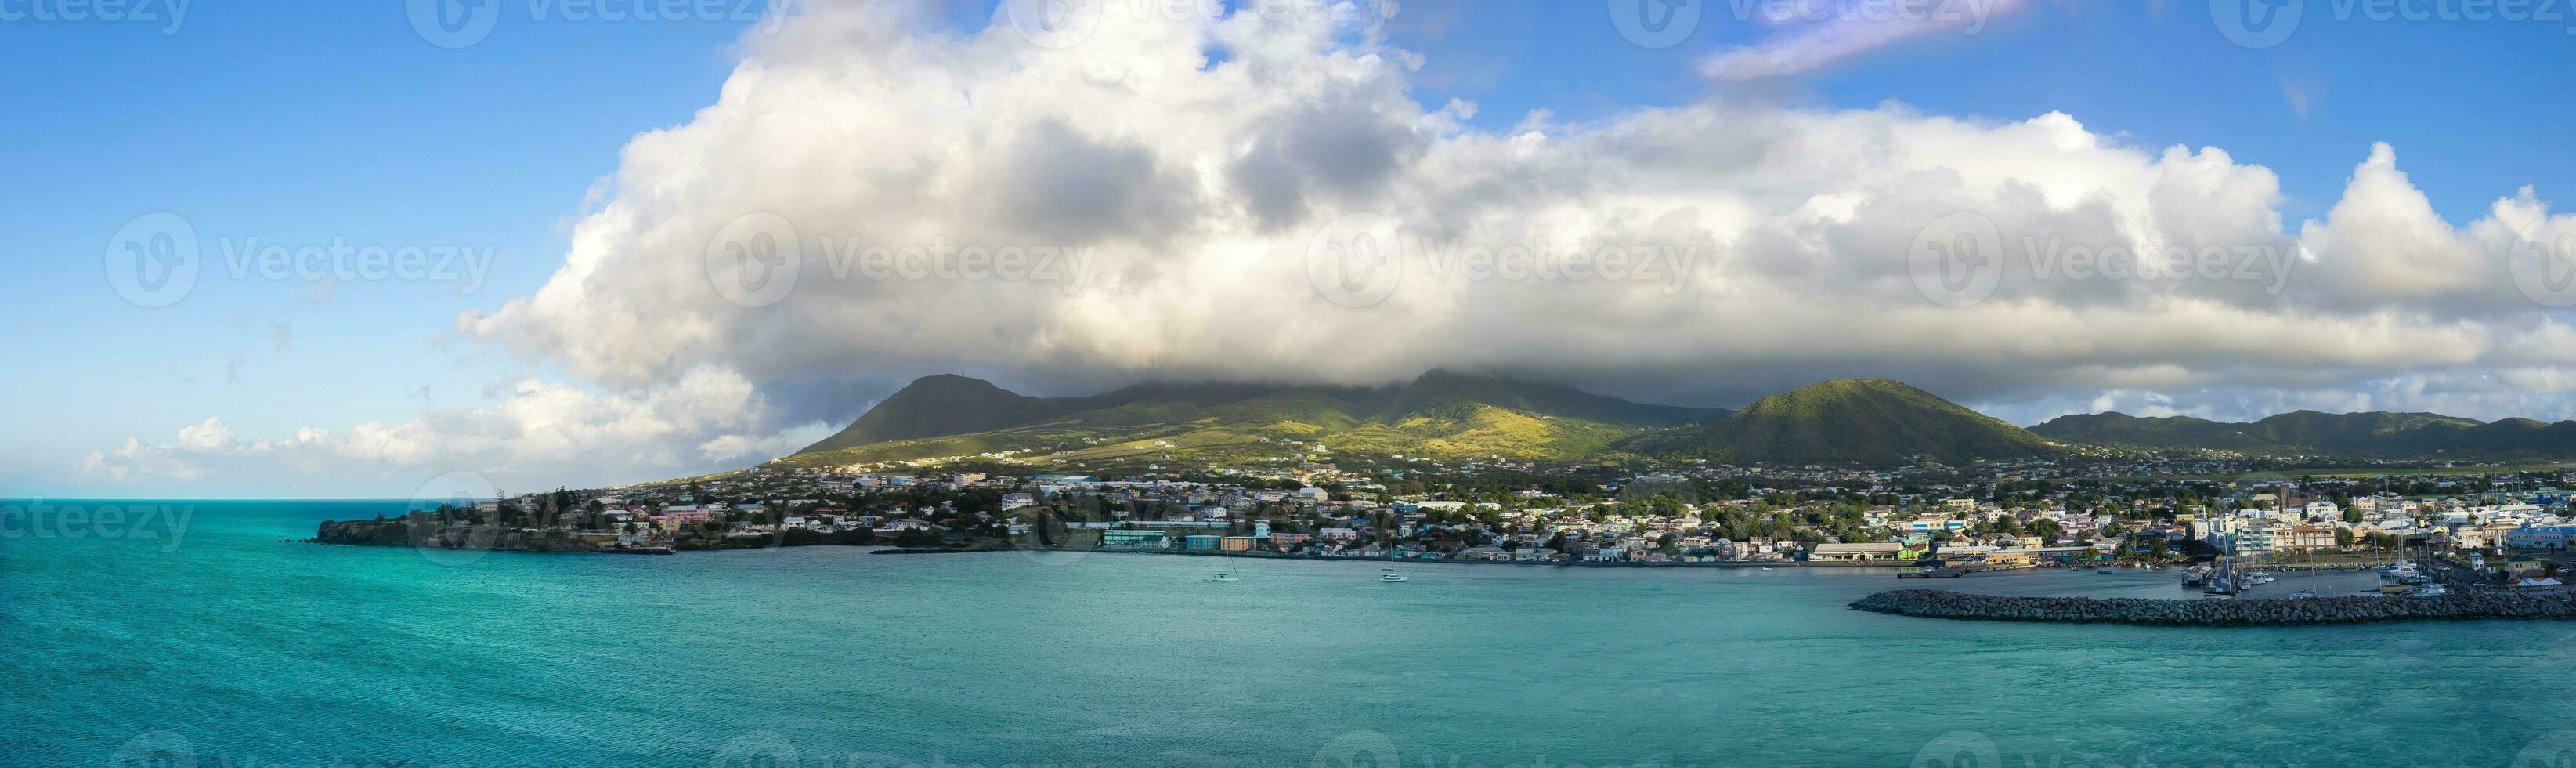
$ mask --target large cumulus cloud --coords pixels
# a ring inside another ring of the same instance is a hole
[[[411,463],[577,454],[593,464],[686,467],[774,454],[915,374],[960,371],[1067,394],[1148,378],[1381,383],[1440,367],[1475,368],[1572,381],[1639,397],[1725,405],[1829,375],[1892,375],[2021,421],[2104,407],[2243,418],[2295,407],[2429,409],[2481,417],[2567,414],[2576,334],[2508,261],[2518,244],[2576,239],[2576,221],[2527,187],[2501,196],[2474,222],[2447,222],[2400,169],[2398,147],[2357,145],[2347,189],[2316,220],[2284,221],[2280,179],[2219,147],[2150,147],[2057,112],[2001,121],[1924,114],[1898,103],[1853,110],[1793,109],[1718,93],[1702,103],[1568,122],[1534,112],[1504,131],[1479,127],[1473,103],[1427,104],[1408,82],[1420,60],[1346,14],[1135,14],[1150,4],[1108,3],[1082,27],[1031,34],[1004,10],[987,27],[957,31],[917,3],[820,0],[746,48],[718,98],[683,124],[637,136],[572,231],[562,268],[535,293],[456,319],[456,332],[577,380],[514,390],[492,408],[270,442],[270,447]],[[1926,246],[1981,245],[1992,272],[1970,301],[1946,301],[1925,287]],[[146,471],[140,456],[189,457],[237,444],[220,423],[93,458],[101,472]],[[1021,254],[1020,272],[987,262],[872,271],[866,256],[980,248]],[[2217,254],[2197,272],[2108,274],[2090,254]],[[742,412],[730,419],[661,416],[713,381],[740,383]],[[1661,259],[1613,274],[1596,263],[1611,250]],[[1394,266],[1336,283],[1388,252]],[[1464,266],[1476,254],[1504,253],[1500,269]],[[1957,220],[1987,237],[1953,240]]]
[[[904,375],[959,367],[1080,387],[1145,377],[1390,381],[1436,366],[1481,367],[1722,397],[1825,373],[1899,372],[1987,400],[2041,390],[2188,389],[2221,386],[2324,388],[2432,370],[2547,367],[2568,363],[2561,320],[2517,294],[2502,261],[2517,232],[2567,224],[2527,191],[2498,201],[2492,216],[2455,228],[2407,182],[2390,147],[2358,147],[2350,189],[2322,220],[2284,225],[2277,177],[2218,148],[2139,147],[2058,113],[1999,123],[1921,114],[1900,105],[1853,111],[1794,110],[1726,99],[1561,125],[1541,114],[1501,133],[1467,126],[1472,104],[1425,107],[1407,86],[1414,58],[1336,20],[1252,14],[1182,18],[1109,12],[1074,46],[1034,46],[1004,19],[969,33],[935,31],[903,4],[818,3],[774,38],[756,41],[718,100],[686,124],[635,139],[602,205],[579,224],[564,269],[534,295],[458,321],[465,332],[613,386],[643,386],[713,360],[764,384]],[[1095,255],[1081,280],[870,279],[823,262],[848,244],[1069,246]],[[1473,279],[1423,263],[1452,244],[1668,247],[1697,259],[1673,274],[1621,279]],[[1352,308],[1318,291],[1307,270],[1312,247],[1350,213],[1382,215],[1418,257],[1382,301]],[[749,213],[774,213],[793,224],[803,271],[777,304],[741,307],[709,288],[709,241]],[[1958,211],[1992,222],[2007,261],[1989,298],[1962,308],[1926,301],[1907,262],[1927,224]],[[2278,261],[2186,279],[2078,277],[2028,261],[2068,247],[2261,253]]]

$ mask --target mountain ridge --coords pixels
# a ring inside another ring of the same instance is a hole
[[[2576,457],[2576,421],[2546,422],[2516,417],[2487,422],[2432,413],[2371,411],[2340,414],[2301,410],[2272,415],[2252,422],[2221,422],[2187,416],[2141,417],[2115,412],[2062,416],[2029,428],[2033,433],[2064,441],[2139,448],[2205,448],[2268,455],[2318,454],[2378,458],[2475,458],[2492,459]]]
[[[1236,443],[1339,438],[1373,450],[1467,454],[1490,448],[1498,453],[1556,458],[1591,454],[1635,432],[1716,421],[1728,411],[1637,403],[1560,384],[1522,381],[1496,376],[1433,369],[1405,384],[1374,387],[1224,383],[1146,382],[1087,397],[1039,398],[1016,394],[979,380],[955,376],[924,376],[881,401],[846,428],[798,452],[797,456],[844,452],[859,457],[1011,450],[1147,440],[1158,446],[1175,440]]]
[[[1084,397],[1033,397],[960,375],[925,376],[884,398],[844,429],[789,457],[814,464],[1007,455],[1073,463],[1127,460],[1224,463],[1347,453],[1450,458],[1613,460],[1622,457],[1752,463],[1891,466],[1929,461],[1951,464],[2063,455],[2081,445],[2139,449],[2210,449],[2258,455],[2323,455],[2392,459],[2576,457],[2576,421],[2548,423],[2516,418],[2487,422],[2429,413],[2292,411],[2241,424],[2184,416],[2140,417],[2117,412],[2067,415],[2024,429],[1890,379],[1830,379],[1757,400],[1739,410],[1657,405],[1590,393],[1569,385],[1435,369],[1404,383],[1369,387],[1281,384],[1148,381]]]

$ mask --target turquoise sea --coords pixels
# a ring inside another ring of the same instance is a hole
[[[2256,630],[2195,630],[1941,622],[1857,613],[1843,603],[1900,584],[1885,572],[1587,569],[1411,565],[1408,584],[1376,583],[1380,565],[1073,553],[886,556],[826,547],[635,557],[423,552],[294,544],[321,520],[399,512],[400,502],[144,502],[113,524],[57,510],[0,518],[1,762],[10,765],[713,765],[1502,766],[1747,765],[2048,767],[2432,765],[2566,767],[2576,740],[2576,625],[2493,622]],[[2184,595],[2170,575],[2057,572],[1973,577],[1940,585],[2021,593]],[[1207,581],[1229,567],[1242,582]]]

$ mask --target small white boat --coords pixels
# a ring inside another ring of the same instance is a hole
[[[2317,593],[2307,590],[2299,590],[2291,593],[2286,596],[2289,599],[2312,599],[2318,597]]]
[[[1402,582],[1409,581],[1409,579],[1389,569],[1380,575],[1377,580],[1381,582]]]
[[[1219,573],[1210,580],[1218,582],[1236,582],[1241,580],[1230,573]]]
[[[2430,583],[2418,586],[2411,590],[2410,594],[2417,596],[2441,596],[2447,594],[2447,589],[2442,585]]]

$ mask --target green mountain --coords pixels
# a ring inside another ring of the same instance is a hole
[[[2051,455],[2062,450],[2047,439],[1900,382],[1881,379],[1836,379],[1817,383],[1786,393],[1763,398],[1717,423],[1702,428],[1637,438],[1630,447],[1659,456],[1678,459],[1694,458],[1727,463],[1837,464],[1855,462],[1876,467],[1915,463],[1926,457],[1948,464]]]
[[[1726,411],[1642,404],[1584,392],[1571,387],[1436,370],[1402,386],[1363,388],[1248,384],[1146,383],[1090,397],[1038,398],[1014,394],[979,380],[950,376],[925,377],[883,400],[847,428],[790,458],[796,464],[836,464],[969,456],[996,453],[1068,463],[1139,461],[1205,462],[1246,461],[1321,453],[1362,453],[1443,457],[1582,458],[1609,452],[1613,444],[1645,432],[1715,421]]]
[[[1077,398],[1036,398],[1009,392],[982,380],[952,375],[936,375],[918,379],[881,401],[849,426],[800,452],[807,453],[857,447],[870,444],[994,430],[1030,423],[1074,410],[1082,400]]]
[[[1352,454],[1432,457],[1581,460],[1636,456],[1743,464],[1857,464],[1886,467],[1932,460],[1947,464],[2055,455],[2074,445],[2220,449],[2256,454],[2487,461],[2576,458],[2576,421],[2551,424],[2520,418],[2483,422],[2427,413],[2284,413],[2246,424],[2183,417],[2141,418],[2118,413],[2070,415],[2024,430],[1898,382],[1880,379],[1830,380],[1759,400],[1739,411],[1651,405],[1588,393],[1574,387],[1434,370],[1404,385],[1368,387],[1152,382],[1085,397],[1031,397],[960,376],[926,376],[884,399],[842,431],[786,460],[811,466],[1000,455],[1079,467],[1234,464]]]
[[[2061,441],[2150,448],[2209,448],[2269,455],[2293,454],[2415,459],[2454,458],[2489,460],[2576,457],[2576,422],[2545,423],[2528,419],[2505,419],[2490,423],[2429,413],[2370,412],[2333,414],[2305,410],[2271,416],[2251,423],[2218,422],[2188,417],[2142,418],[2114,412],[2064,416],[2030,428],[2032,432]]]

